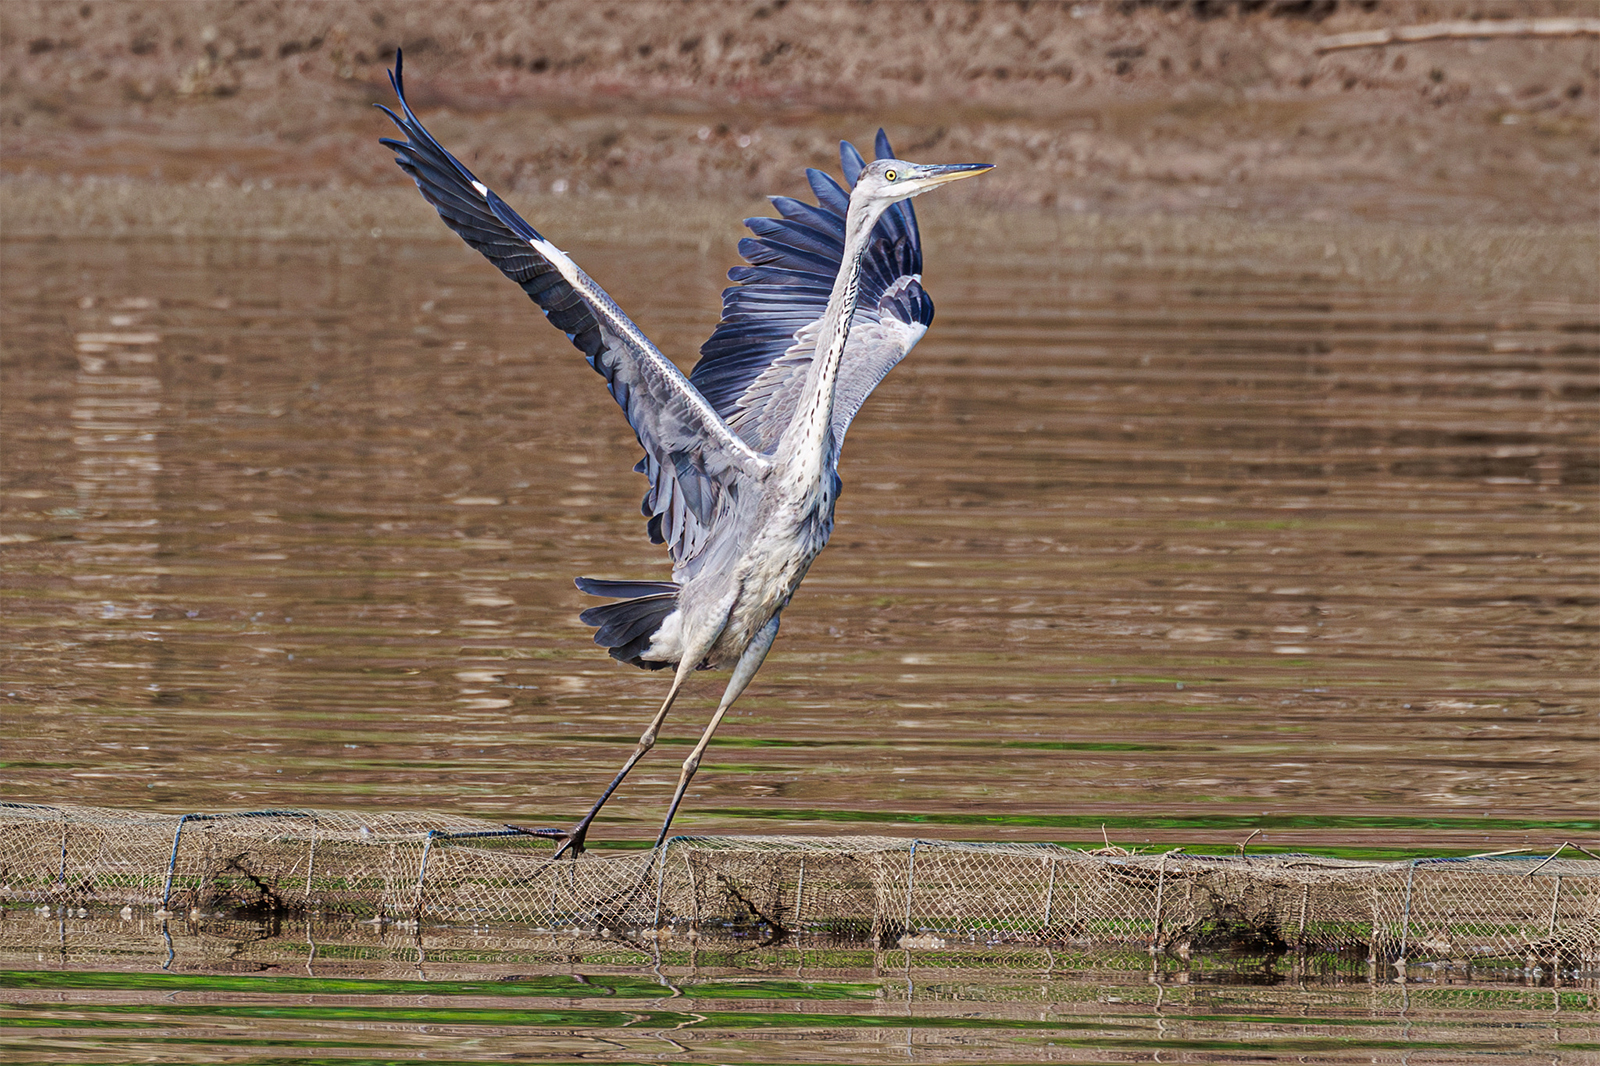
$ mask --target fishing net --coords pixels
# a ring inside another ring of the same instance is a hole
[[[942,952],[1009,946],[1184,959],[1218,949],[1264,956],[1320,956],[1378,966],[1502,959],[1584,973],[1600,968],[1600,861],[1557,856],[1489,856],[1364,863],[1303,855],[1217,856],[1091,852],[1046,844],[974,843],[881,837],[676,837],[658,849],[554,859],[551,842],[503,825],[437,814],[367,814],[298,810],[172,815],[78,807],[0,804],[0,899],[42,918],[89,917],[89,908],[118,908],[124,920],[225,919],[267,915],[462,930],[496,928],[511,937],[598,936],[636,945],[724,938],[762,946],[800,939],[937,956]]]

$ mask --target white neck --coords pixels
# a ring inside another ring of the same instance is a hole
[[[846,216],[846,236],[841,263],[817,336],[816,361],[809,384],[779,445],[778,452],[811,472],[826,462],[832,450],[832,423],[836,382],[857,304],[862,263],[875,225],[888,205],[880,203],[867,203],[852,196]]]

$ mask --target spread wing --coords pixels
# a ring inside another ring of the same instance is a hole
[[[404,114],[383,108],[407,139],[381,139],[447,225],[526,291],[553,324],[564,332],[606,382],[646,452],[637,469],[651,482],[642,505],[652,542],[667,544],[676,564],[695,558],[720,517],[731,509],[739,475],[754,475],[767,465],[726,423],[689,380],[643,334],[602,290],[562,252],[525,222],[431,136],[413,114],[404,97],[401,58],[398,53],[391,81]]]
[[[722,320],[706,344],[689,378],[733,430],[757,451],[770,452],[790,422],[811,370],[818,329],[842,260],[848,191],[819,170],[807,170],[816,206],[786,197],[771,198],[781,217],[745,220],[755,237],[742,239],[738,249],[749,265],[732,269],[728,277],[739,284],[724,291]],[[834,460],[856,412],[880,381],[922,337],[933,318],[933,303],[922,288],[920,235],[910,200],[892,206],[878,223],[864,261],[859,295],[836,388],[833,420]],[[851,143],[841,143],[841,159],[845,176],[853,187],[865,163]],[[894,158],[887,136],[880,129],[875,144],[877,158]]]

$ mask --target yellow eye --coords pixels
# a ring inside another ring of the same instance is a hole
[[[897,172],[892,169],[885,171],[884,178],[891,183],[897,180]]]

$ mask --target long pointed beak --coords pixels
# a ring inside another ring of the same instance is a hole
[[[919,166],[915,178],[918,185],[926,189],[979,174],[993,168],[994,164],[983,163],[966,164],[926,165]]]

